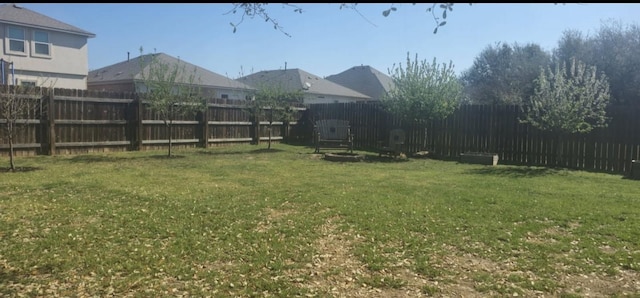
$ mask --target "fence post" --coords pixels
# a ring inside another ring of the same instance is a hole
[[[289,120],[285,120],[281,122],[283,123],[280,128],[281,132],[280,134],[282,137],[282,143],[290,143],[290,124]]]
[[[41,150],[44,154],[49,155],[55,155],[56,148],[55,143],[56,143],[55,122],[55,112],[54,88],[48,88],[45,96],[42,102],[46,107],[46,111],[43,116],[41,120],[41,128],[43,132],[43,137],[41,141]]]
[[[209,147],[208,146],[209,131],[208,118],[209,107],[207,103],[205,110],[198,112],[198,117],[200,124],[199,123],[200,129],[199,128],[200,136],[199,134],[200,141],[200,147],[205,148]]]
[[[133,102],[132,109],[131,117],[129,120],[129,128],[131,132],[131,136],[130,145],[132,150],[136,151],[140,151],[142,149],[143,127],[142,128],[143,108],[143,103],[141,98],[136,94]]]
[[[250,136],[252,139],[251,144],[258,145],[260,144],[260,125],[259,121],[260,121],[259,117],[253,115],[250,117],[251,125],[250,132]]]

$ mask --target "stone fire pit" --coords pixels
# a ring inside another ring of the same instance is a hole
[[[357,154],[353,153],[341,152],[339,153],[325,153],[324,156],[324,160],[330,161],[343,162],[358,162],[364,160],[364,155]]]

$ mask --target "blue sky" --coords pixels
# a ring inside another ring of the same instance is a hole
[[[266,5],[268,12],[291,37],[287,36],[259,18],[245,20],[234,34],[230,23],[240,21],[240,14],[225,14],[233,8],[232,4],[106,4],[19,4],[19,5],[96,34],[95,38],[89,39],[89,69],[96,69],[126,60],[128,51],[133,58],[139,55],[141,46],[147,52],[162,52],[234,79],[258,71],[288,68],[298,68],[322,77],[336,74],[358,65],[369,65],[385,73],[395,64],[404,63],[408,52],[430,62],[434,57],[439,62],[453,62],[458,73],[469,68],[478,54],[485,48],[498,42],[513,44],[537,43],[546,50],[554,49],[564,30],[575,29],[589,35],[594,34],[603,22],[614,20],[626,25],[636,24],[640,13],[640,4],[469,4],[457,3],[448,15],[446,25],[433,34],[435,24],[432,15],[426,11],[430,4],[396,4],[397,10],[385,18],[381,12],[389,8],[391,4],[357,4],[358,12],[348,9],[340,9],[340,4],[300,4],[301,14],[293,12],[293,8],[277,4]]]

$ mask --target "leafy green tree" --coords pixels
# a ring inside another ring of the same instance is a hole
[[[568,69],[566,62],[557,63],[554,71],[549,66],[546,71],[542,70],[536,82],[535,93],[526,104],[522,106],[524,113],[523,123],[528,123],[537,128],[555,134],[556,138],[556,160],[561,160],[559,143],[562,137],[567,134],[580,133],[587,133],[598,127],[603,127],[607,125],[606,108],[610,100],[609,85],[605,74],[597,75],[596,67],[587,65],[573,58]]]
[[[191,72],[187,72],[185,64],[179,63],[167,63],[158,59],[157,54],[153,54],[143,55],[143,50],[141,46],[140,51],[140,61],[142,84],[136,84],[137,92],[141,93],[144,100],[147,101],[151,110],[157,113],[164,123],[167,130],[167,134],[169,139],[168,152],[167,156],[171,157],[172,153],[173,125],[174,121],[179,117],[186,115],[194,115],[199,111],[204,111],[206,107],[206,102],[203,97],[199,86],[196,82],[196,68]]]
[[[548,66],[551,61],[551,55],[543,50],[538,44],[532,44],[520,45],[516,43],[512,46],[507,44],[498,44],[486,47],[475,59],[472,67],[462,73],[461,80],[465,88],[465,92],[472,103],[487,104],[520,104],[528,97],[532,95],[534,87],[534,82],[538,75],[540,68]]]
[[[611,22],[603,24],[592,42],[596,46],[592,51],[593,60],[590,63],[605,73],[609,81],[611,88],[611,94],[614,102],[621,104],[624,103],[638,103],[640,91],[640,74],[638,70],[640,67],[640,25],[635,24],[633,25],[625,26],[619,22]]]
[[[447,64],[438,64],[435,58],[430,64],[425,60],[418,60],[418,55],[412,60],[408,52],[405,67],[400,63],[392,67],[389,72],[395,87],[381,100],[383,107],[392,114],[406,121],[415,122],[425,124],[429,121],[443,119],[452,114],[459,106],[463,97],[462,86],[455,73],[452,61]],[[427,132],[425,127],[425,143]]]
[[[595,66],[592,58],[593,54],[592,52],[595,48],[592,40],[584,35],[579,31],[570,29],[564,31],[558,43],[558,45],[553,51],[553,57],[554,61],[566,62],[570,63],[573,58]]]
[[[292,91],[288,91],[280,85],[261,85],[254,93],[252,99],[246,102],[245,109],[255,121],[259,132],[259,119],[266,118],[268,122],[268,129],[269,133],[268,142],[268,149],[271,149],[272,139],[272,131],[273,123],[277,121],[281,121],[285,122],[294,120],[297,113],[296,107],[303,102],[303,94],[302,90]],[[259,144],[259,134],[256,132],[256,144]]]
[[[571,64],[568,69],[566,63],[558,64],[553,72],[549,66],[546,72],[542,70],[536,82],[535,93],[524,107],[526,112],[525,121],[542,130],[565,133],[586,133],[597,127],[606,126],[606,108],[610,100],[609,84],[606,77],[603,73],[598,77],[596,67],[587,65],[573,58]]]
[[[0,118],[4,128],[0,134],[9,145],[9,168],[12,172],[16,172],[14,147],[17,135],[25,128],[27,124],[26,119],[34,119],[34,113],[39,106],[39,102],[41,95],[39,88],[31,87],[16,86],[4,85],[0,98]]]
[[[611,103],[619,105],[637,103],[640,99],[640,72],[637,71],[640,66],[640,24],[624,25],[617,21],[608,21],[603,23],[593,36],[584,35],[574,29],[565,31],[554,52],[555,59],[569,63],[571,58],[575,58],[589,65],[595,66],[607,76],[611,90]]]

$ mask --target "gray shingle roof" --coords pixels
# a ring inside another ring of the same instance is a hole
[[[22,7],[11,4],[0,5],[0,22],[28,27],[32,27],[57,31],[89,37],[95,37],[95,34],[71,25]]]
[[[328,76],[326,79],[333,82],[354,90],[367,95],[374,99],[380,99],[395,86],[391,77],[381,72],[370,66],[355,66],[338,74]]]
[[[90,71],[88,77],[88,84],[119,82],[137,80],[143,80],[142,71],[148,72],[151,55],[154,55],[161,63],[169,65],[184,65],[185,72],[190,74],[195,69],[195,76],[201,86],[235,89],[250,90],[254,90],[254,88],[229,78],[163,53],[156,53],[143,55],[135,58],[98,69]],[[187,77],[181,79],[182,83],[188,83]]]
[[[337,96],[350,97],[359,100],[369,100],[371,97],[314,75],[300,69],[288,69],[286,70],[271,70],[258,72],[237,79],[238,81],[254,87],[258,88],[263,84],[279,84],[284,89],[288,91],[295,91],[302,90],[306,93]]]

